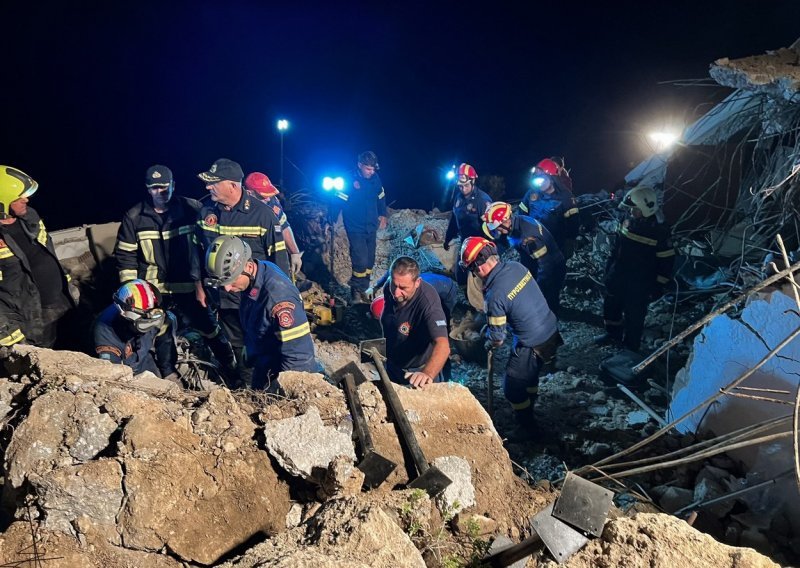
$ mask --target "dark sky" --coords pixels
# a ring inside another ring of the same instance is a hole
[[[41,184],[32,202],[52,228],[119,219],[125,209],[143,197],[143,171],[153,163],[169,164],[177,176],[177,192],[198,197],[205,192],[196,175],[220,156],[235,159],[248,171],[259,169],[278,182],[280,157],[276,119],[286,117],[292,124],[285,137],[285,154],[305,175],[286,163],[284,178],[289,189],[307,186],[316,191],[323,174],[352,168],[358,151],[376,150],[389,199],[399,205],[429,208],[443,190],[440,168],[454,162],[470,161],[480,174],[504,175],[511,196],[523,193],[527,170],[543,156],[565,155],[579,193],[609,187],[646,155],[641,136],[650,127],[698,118],[704,101],[721,99],[729,90],[659,84],[672,80],[708,78],[708,64],[720,57],[742,57],[789,45],[800,36],[800,4],[797,0],[583,3],[502,2],[450,3],[371,2],[362,4],[249,1],[139,2],[124,3],[36,2],[2,2],[0,49],[4,63],[0,139],[0,163],[17,166]]]

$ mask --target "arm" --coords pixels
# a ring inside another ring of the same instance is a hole
[[[433,352],[421,371],[413,372],[407,378],[412,386],[422,388],[433,382],[435,378],[442,370],[450,354],[450,348],[445,316],[438,295],[434,292],[428,304],[425,314],[425,323],[429,334],[433,342]]]
[[[119,279],[121,283],[136,279],[138,276],[138,242],[133,220],[128,214],[126,214],[119,228],[116,242],[114,252],[117,262],[117,267],[119,275]]]
[[[445,250],[448,250],[450,241],[454,239],[458,234],[458,229],[455,215],[455,211],[453,211],[449,221],[444,239],[444,246]]]
[[[280,225],[277,223],[277,219],[271,208],[264,206],[265,213],[264,220],[265,233],[262,238],[262,244],[267,259],[274,263],[287,275],[292,275],[289,258],[286,244],[284,240]]]
[[[530,192],[533,190],[528,190],[525,194],[523,198],[520,202],[518,206],[518,212],[528,216],[529,210],[528,204]]]
[[[674,265],[675,251],[671,241],[669,228],[665,227],[663,232],[657,242],[656,249],[656,284],[660,289],[672,279],[672,274]]]
[[[499,347],[504,341],[506,337],[506,329],[507,319],[505,310],[500,302],[496,300],[493,293],[487,300],[487,305],[486,307],[488,319],[487,332],[487,338],[492,347]]]

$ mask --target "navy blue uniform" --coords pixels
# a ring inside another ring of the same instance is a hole
[[[482,217],[492,201],[490,197],[476,186],[466,197],[457,189],[454,197],[452,213],[443,242],[448,243],[457,236],[462,240],[472,236],[483,236],[482,227]],[[456,282],[460,285],[466,284],[467,274],[461,267],[457,260],[454,272]]]
[[[337,203],[332,208],[332,222],[336,221],[339,211],[342,211],[344,226],[348,236],[352,269],[352,275],[349,283],[351,290],[363,293],[368,287],[375,260],[376,238],[379,225],[379,217],[386,217],[385,192],[380,178],[376,171],[370,178],[364,178],[358,169],[351,173],[349,184],[341,191],[336,191]]]
[[[606,267],[604,310],[604,324],[610,336],[619,341],[624,341],[625,346],[634,351],[639,350],[648,305],[652,297],[660,295],[664,286],[671,278],[675,252],[670,239],[670,227],[653,216],[646,218],[627,217],[622,223]]]
[[[92,332],[96,354],[99,358],[117,364],[123,364],[132,368],[135,375],[148,370],[158,376],[162,376],[152,352],[156,338],[160,331],[158,327],[154,327],[143,334],[136,333],[130,323],[121,316],[116,305],[112,304],[105,309],[95,320]]]
[[[320,372],[321,368],[315,359],[314,347],[309,325],[300,293],[288,277],[273,263],[261,260],[257,266],[257,274],[251,287],[242,293],[239,313],[244,334],[246,363],[255,369],[253,375],[253,389],[264,389],[279,372],[288,371]]]
[[[566,261],[552,235],[544,225],[532,217],[516,214],[512,218],[512,223],[509,234],[505,236],[496,231],[491,231],[489,236],[501,243],[505,241],[519,252],[520,261],[532,274],[553,313],[557,315],[560,304],[559,296],[564,283],[566,272]]]
[[[420,278],[432,286],[439,296],[447,323],[448,330],[449,329],[451,316],[453,310],[458,300],[458,288],[456,283],[450,277],[440,274],[429,272],[421,272]],[[383,288],[391,274],[388,270],[375,284],[375,288]]]
[[[428,282],[422,281],[414,296],[402,306],[398,305],[391,292],[391,285],[387,283],[384,287],[385,306],[381,319],[381,323],[386,340],[387,370],[392,380],[402,384],[408,384],[404,377],[405,371],[414,371],[422,369],[433,353],[434,339],[442,337],[448,338],[447,324],[440,299],[435,289]]]
[[[550,232],[561,250],[564,250],[565,244],[568,239],[573,239],[577,236],[579,228],[579,210],[572,194],[567,188],[553,181],[554,191],[550,194],[534,188],[528,190],[519,205],[519,210],[522,214],[527,215],[541,222]]]
[[[515,262],[499,262],[485,280],[484,289],[485,310],[488,318],[487,337],[494,342],[504,342],[508,327],[513,335],[513,342],[504,380],[504,394],[515,410],[523,410],[532,406],[538,392],[538,375],[543,362],[539,354],[541,346],[550,342],[558,334],[557,321],[531,274],[522,264]]]

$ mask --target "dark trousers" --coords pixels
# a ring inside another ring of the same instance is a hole
[[[557,316],[560,308],[560,294],[563,288],[566,274],[566,267],[561,268],[537,276],[537,283],[551,311]]]
[[[232,378],[233,383],[230,388],[242,388],[251,386],[253,373],[252,368],[248,368],[244,363],[242,354],[244,350],[244,332],[242,328],[238,309],[223,308],[219,310],[220,321],[234,351],[237,356],[237,365],[238,377]]]
[[[351,289],[356,291],[363,292],[369,287],[371,275],[375,260],[376,240],[376,231],[366,232],[354,232],[352,233],[348,231],[349,247],[352,266],[352,275],[349,282]]]
[[[629,349],[635,352],[639,349],[649,302],[649,291],[631,287],[627,289],[618,289],[608,286],[604,301],[603,314],[606,331],[615,339],[622,342]]]
[[[40,326],[37,326],[39,335],[36,339],[36,345],[42,347],[53,348],[56,344],[58,337],[59,323],[63,316],[69,311],[70,307],[68,302],[65,298],[62,303],[51,306],[43,306],[41,310],[40,322]]]
[[[528,408],[532,408],[538,395],[539,377],[541,362],[537,355],[532,348],[515,345],[511,351],[505,372],[504,383],[504,393],[506,398],[515,410],[524,410]]]

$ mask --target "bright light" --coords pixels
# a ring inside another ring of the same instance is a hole
[[[277,121],[277,129],[280,131],[284,131],[288,129],[289,125],[289,121],[285,119],[281,119]]]
[[[446,178],[447,180],[451,180],[455,178],[455,171],[451,169],[446,174]]]
[[[656,151],[661,151],[667,149],[677,142],[680,136],[672,132],[658,131],[650,132],[648,136],[654,144]]]
[[[329,191],[334,190],[339,191],[343,190],[344,186],[344,179],[341,177],[335,177],[325,176],[322,182],[322,186],[325,191]]]
[[[545,184],[546,180],[547,179],[543,176],[539,175],[536,175],[532,178],[531,183],[535,188],[540,188]]]

